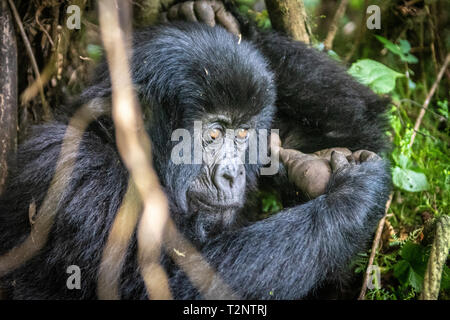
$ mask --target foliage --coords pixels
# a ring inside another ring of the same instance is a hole
[[[404,73],[400,73],[381,63],[370,59],[359,60],[350,66],[349,73],[361,82],[380,94],[390,93],[393,98],[393,105],[389,114],[391,129],[387,134],[391,137],[394,147],[390,156],[393,167],[392,172],[396,198],[391,207],[393,214],[391,219],[392,225],[403,232],[404,240],[399,239],[395,234],[390,237],[388,248],[382,252],[377,252],[376,261],[382,272],[382,277],[392,279],[380,289],[369,290],[366,299],[416,299],[421,291],[429,254],[429,247],[421,242],[423,235],[420,218],[416,215],[421,212],[432,212],[435,217],[449,212],[450,159],[448,151],[448,129],[444,135],[437,130],[432,117],[440,116],[448,120],[448,100],[438,100],[436,104],[436,112],[429,111],[416,137],[413,148],[409,147],[413,131],[412,126],[418,113],[425,95],[418,91],[410,76],[414,74],[407,65],[418,63],[418,59],[410,53],[411,46],[407,40],[399,40],[398,45],[381,36],[375,36],[397,60],[396,67],[403,65],[405,69]],[[445,266],[442,277],[441,286],[442,296],[448,295],[450,275],[449,267]],[[357,274],[365,270],[361,263],[354,269]],[[406,233],[409,228],[415,230]]]

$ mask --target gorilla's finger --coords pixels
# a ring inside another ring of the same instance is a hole
[[[381,157],[379,156],[375,153],[367,150],[363,150],[361,153],[360,158],[360,162],[368,162],[381,160]]]
[[[179,19],[179,14],[180,4],[177,4],[173,6],[168,10],[168,12],[167,16],[170,21]]]
[[[356,160],[354,156],[352,155],[354,154],[349,154],[351,155],[347,155],[346,158],[350,165],[354,165],[356,164]]]
[[[194,10],[194,1],[189,1],[182,3],[180,8],[179,13],[186,21],[193,22],[197,22],[197,19]]]
[[[333,151],[331,155],[330,164],[333,172],[335,172],[338,170],[347,166],[349,166],[349,163],[345,155],[342,153],[338,151]]]
[[[356,151],[352,154],[355,159],[357,163],[371,161],[376,161],[382,159],[375,153],[367,150],[361,149],[363,150],[358,150]]]
[[[271,133],[270,138],[270,145],[271,149],[275,154],[279,153],[281,146],[281,141],[279,135],[275,133]]]
[[[331,157],[331,155],[333,151],[337,151],[342,153],[346,156],[351,155],[352,153],[349,149],[345,148],[337,147],[336,148],[332,148],[324,149],[313,153],[316,155],[321,158],[326,159],[329,161]]]
[[[215,18],[215,14],[210,2],[206,1],[195,1],[194,4],[194,10],[197,17],[199,21],[203,22],[208,25],[212,27],[216,26]]]
[[[169,21],[167,14],[167,12],[162,12],[159,17],[161,23],[168,23]]]
[[[240,29],[239,25],[237,21],[231,13],[226,10],[222,2],[212,1],[211,3],[215,13],[216,19],[217,17],[217,22],[227,29],[230,32],[238,36],[240,35]]]

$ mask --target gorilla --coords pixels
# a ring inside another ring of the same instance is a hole
[[[378,157],[375,161],[350,161],[333,171],[324,194],[312,199],[304,199],[289,180],[286,168],[282,163],[276,175],[260,175],[261,163],[238,162],[242,155],[248,155],[250,132],[278,128],[283,147],[309,152],[339,146],[355,150],[366,149],[379,153],[387,150],[385,109],[388,102],[351,78],[342,67],[320,52],[273,32],[259,33],[240,39],[219,26],[212,27],[196,22],[178,22],[151,27],[136,34],[133,39],[131,75],[144,114],[146,129],[152,141],[153,163],[169,203],[171,217],[182,234],[193,243],[202,256],[240,299],[299,299],[308,297],[330,283],[336,289],[347,282],[351,258],[365,249],[384,210],[391,186],[389,165]],[[128,173],[116,149],[113,124],[110,113],[111,87],[107,66],[104,62],[98,69],[91,85],[82,94],[76,106],[94,102],[108,113],[93,120],[80,135],[82,139],[75,153],[60,154],[71,111],[57,121],[33,127],[29,137],[12,157],[7,186],[0,199],[0,257],[24,241],[32,230],[33,213],[38,211],[53,180],[63,180],[68,183],[55,202],[56,217],[45,246],[33,257],[1,279],[1,287],[12,299],[96,299],[99,263],[113,222],[128,186]],[[206,294],[197,288],[186,274],[166,253],[174,248],[161,250],[161,264],[167,272],[171,293],[175,299],[200,299],[210,296],[220,296],[213,278]],[[128,248],[120,277],[120,298],[125,299],[149,299],[137,261],[137,242],[135,233]],[[171,138],[175,129],[182,128],[193,134],[196,121],[201,122],[201,150],[210,156],[200,163],[175,163],[170,155],[178,143]],[[278,190],[285,209],[265,219],[254,219],[259,207],[254,196],[266,186]],[[81,286],[79,290],[68,290],[66,268],[72,265],[80,266]],[[74,161],[73,171],[54,174],[56,162],[62,157],[62,161]],[[185,263],[195,265],[198,257],[185,255]],[[225,134],[231,129],[234,135]]]

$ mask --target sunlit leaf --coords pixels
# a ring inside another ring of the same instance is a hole
[[[417,172],[407,169],[399,167],[395,167],[393,170],[393,181],[396,186],[406,191],[412,192],[416,192],[428,190],[429,187],[426,176],[422,173]]]
[[[395,87],[395,83],[397,78],[405,76],[404,75],[395,71],[376,61],[369,59],[364,59],[353,63],[351,67],[348,72],[353,76],[359,81],[364,84],[369,86],[375,92],[381,94],[388,93],[392,91]]]

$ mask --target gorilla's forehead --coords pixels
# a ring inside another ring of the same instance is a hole
[[[181,24],[154,31],[147,38],[144,34],[139,37],[140,43],[135,43],[133,58],[135,62],[132,72],[135,83],[139,86],[141,94],[162,103],[167,108],[168,112],[182,110],[188,113],[199,113],[224,114],[231,113],[231,117],[248,118],[260,112],[264,107],[274,104],[275,96],[275,87],[272,73],[268,68],[267,62],[260,52],[249,42],[241,41],[235,36],[220,27],[212,28],[198,24]]]

